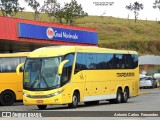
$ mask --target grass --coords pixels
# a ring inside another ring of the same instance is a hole
[[[82,21],[81,23],[82,19],[78,20],[77,23],[78,26],[83,26],[83,27],[87,26],[88,27],[92,27],[96,28],[98,33],[99,39],[99,46],[104,47],[106,47],[118,49],[122,49],[135,50],[139,52],[139,54],[151,54],[160,55],[160,28],[159,30],[160,25],[158,22],[154,21],[146,21],[140,20],[136,23],[132,20],[122,19],[110,17],[104,17],[103,24],[101,18],[97,16],[88,16],[90,17],[83,18],[83,24]]]
[[[78,26],[91,28],[95,28],[97,30],[99,43],[98,41],[98,43],[100,47],[104,47],[117,49],[121,49],[134,50],[138,51],[138,53],[142,55],[145,54],[149,54],[160,55],[160,22],[156,21],[154,21],[138,20],[136,24],[133,20],[123,19],[111,17],[104,17],[102,22],[102,18],[98,16],[86,16],[88,17],[81,18],[77,20],[76,19],[75,25]],[[33,20],[34,16],[32,12],[21,12],[15,15],[15,17]],[[38,21],[42,21],[51,22],[46,14],[40,14],[38,20]]]

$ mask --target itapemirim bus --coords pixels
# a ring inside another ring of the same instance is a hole
[[[3,105],[11,105],[13,104],[15,100],[22,100],[23,98],[22,89],[23,91],[22,84],[22,73],[21,71],[20,76],[17,76],[16,71],[16,66],[25,61],[26,57],[29,54],[26,52],[20,52],[18,53],[8,53],[0,54],[0,104]]]
[[[27,58],[24,66],[23,87],[23,103],[26,105],[37,105],[39,109],[46,109],[47,105],[62,104],[68,104],[70,107],[75,108],[79,102],[83,102],[88,105],[94,104],[98,104],[102,100],[107,100],[111,103],[126,103],[130,97],[138,96],[139,90],[139,75],[138,56],[137,52],[133,51],[118,50],[101,48],[97,47],[83,46],[54,46],[52,47],[46,47],[38,49],[30,53]],[[17,71],[18,69],[24,64],[22,64],[17,67]]]

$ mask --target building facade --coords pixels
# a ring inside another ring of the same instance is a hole
[[[92,46],[97,46],[98,42],[98,37],[97,33],[95,29],[85,28],[74,26],[63,25],[59,24],[55,24],[47,22],[42,22],[30,20],[14,18],[6,17],[0,17],[0,53],[8,52],[12,53],[13,52],[27,51],[31,51],[37,48],[43,47],[45,46],[64,45],[73,45]]]

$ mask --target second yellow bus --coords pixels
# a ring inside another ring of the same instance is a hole
[[[20,76],[17,76],[16,71],[16,66],[25,61],[26,57],[29,54],[26,52],[20,52],[18,53],[8,53],[0,54],[0,104],[3,105],[12,105],[15,101],[16,100],[21,100],[23,99],[22,92],[23,88],[22,87],[22,68],[21,71]]]

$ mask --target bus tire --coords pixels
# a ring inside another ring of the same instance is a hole
[[[74,92],[73,96],[72,97],[72,103],[68,104],[68,107],[71,108],[76,108],[78,104],[79,100],[79,96],[78,92]]]
[[[98,105],[99,103],[99,101],[92,101],[88,102],[84,102],[86,106],[87,104],[88,106],[91,105]]]
[[[9,106],[13,104],[14,103],[16,98],[14,93],[12,91],[8,90],[4,91],[3,91],[0,96],[0,101],[1,105],[5,106]]]
[[[116,103],[117,104],[122,102],[122,90],[118,88],[116,95],[116,99],[112,99],[108,101],[111,103]]]
[[[128,88],[125,88],[125,89],[122,95],[122,103],[127,103],[129,96],[129,92]]]
[[[36,106],[40,109],[38,110],[45,110],[47,106],[48,105],[38,105]]]

